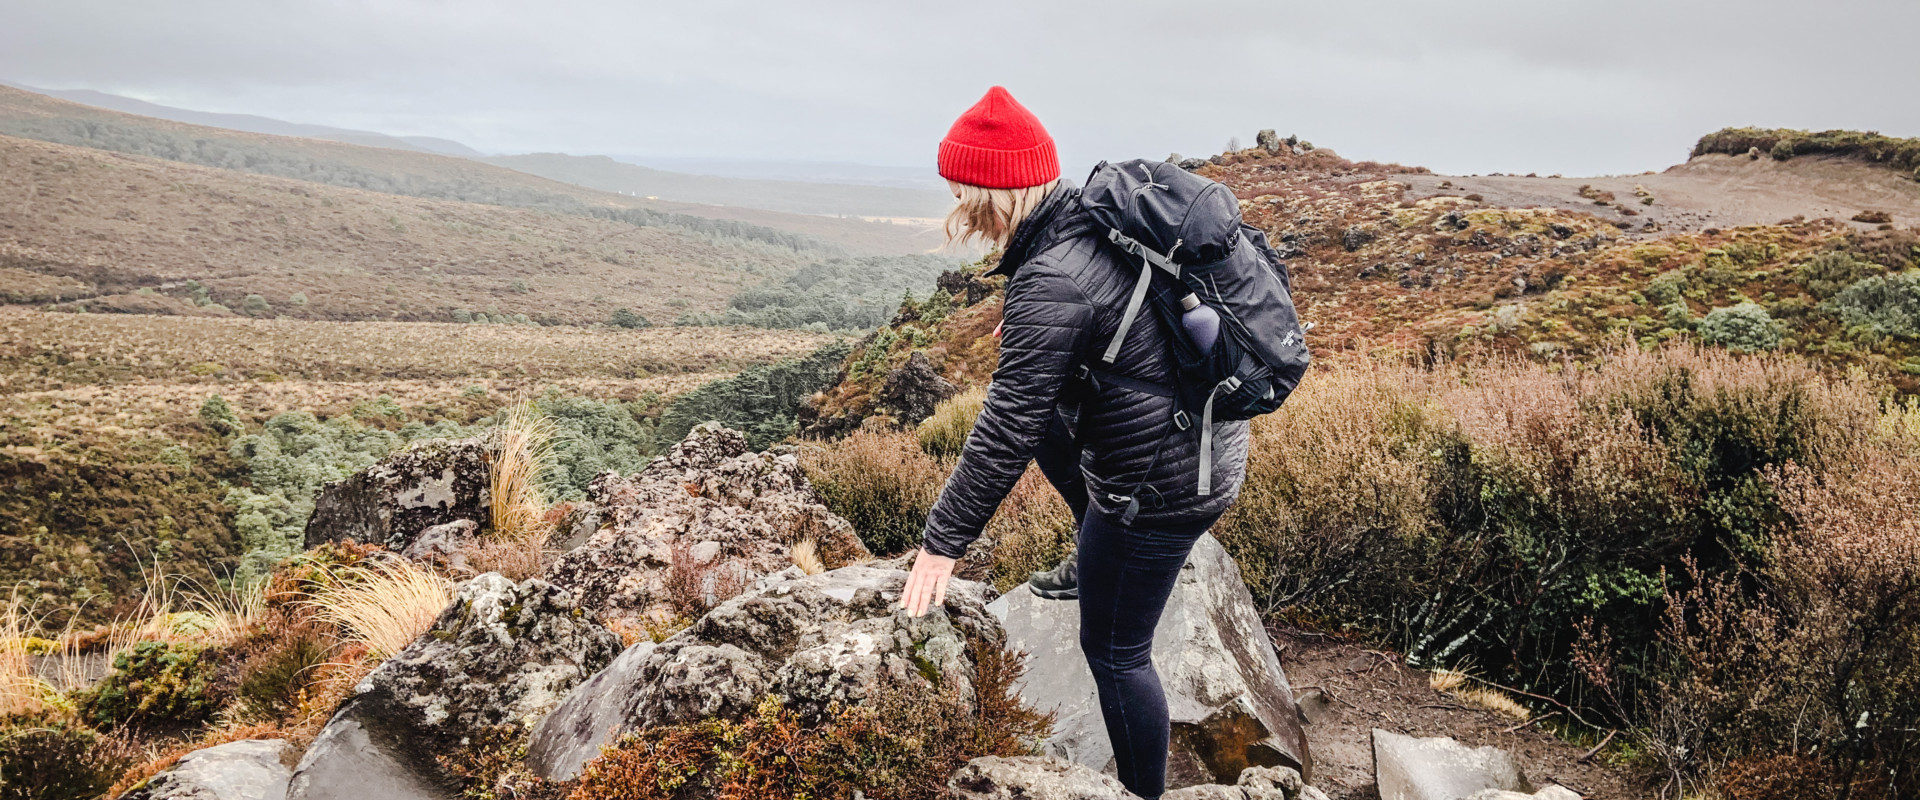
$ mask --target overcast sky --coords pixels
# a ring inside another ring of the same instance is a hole
[[[1920,2],[1617,0],[1326,2],[916,2],[912,0],[776,2],[597,0],[0,0],[0,79],[55,89],[90,88],[180,107],[455,139],[488,152],[548,151],[844,161],[929,167],[944,129],[991,84],[1004,84],[1049,127],[1074,178],[1096,159],[1217,153],[1232,135],[1249,145],[1260,127],[1292,132],[1351,157],[1430,166],[1438,171],[1590,174],[1647,171],[1678,162],[1698,135],[1728,125],[1871,129],[1920,137]]]

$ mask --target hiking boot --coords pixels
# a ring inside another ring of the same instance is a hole
[[[1077,568],[1077,551],[1068,556],[1051,570],[1031,573],[1029,584],[1032,592],[1037,596],[1048,599],[1078,599]]]

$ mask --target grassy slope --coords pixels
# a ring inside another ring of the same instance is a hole
[[[646,227],[585,216],[362,191],[0,136],[0,231],[1,284],[27,299],[110,297],[86,303],[100,309],[197,313],[190,305],[159,297],[126,295],[144,288],[174,297],[187,294],[180,284],[192,278],[209,287],[212,299],[239,310],[245,295],[260,294],[277,314],[314,319],[446,320],[453,309],[496,309],[552,322],[585,323],[605,320],[615,308],[628,307],[654,318],[674,316],[674,305],[717,310],[734,291],[796,268],[807,255],[769,245],[695,235],[668,226]],[[64,291],[33,293],[50,275],[76,281]]]
[[[74,103],[0,85],[0,134],[147,154],[253,172],[417,196],[574,211],[597,209],[638,209],[744,223],[817,238],[858,253],[881,254],[921,252],[936,244],[924,230],[903,226],[730,207],[643,200],[551,180],[468,159],[422,152],[352,145],[338,142],[232,131],[128,114]]]

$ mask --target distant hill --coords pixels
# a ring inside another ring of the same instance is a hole
[[[484,157],[486,162],[537,175],[602,190],[681,201],[758,208],[796,213],[895,218],[942,218],[953,203],[950,194],[934,189],[720,177],[659,170],[604,156],[579,156],[555,153]]]
[[[682,313],[720,313],[733,293],[784,275],[833,252],[792,246],[640,216],[642,209],[607,209],[599,216],[393,195],[0,135],[0,300],[93,311],[223,316],[233,314],[331,320],[514,320],[578,324],[606,322],[624,307],[651,320],[670,321]]]
[[[818,239],[857,254],[896,254],[924,252],[940,244],[937,233],[929,227],[785,213],[749,208],[647,200],[556,181],[473,160],[417,150],[367,146],[329,140],[247,132],[195,125],[94,107],[0,85],[0,134],[166,159],[181,162],[416,197],[457,200],[570,213],[638,213],[676,221],[693,230],[705,230],[804,247],[803,239]]]
[[[466,157],[480,156],[479,152],[458,142],[432,137],[408,137],[322,125],[291,122],[257,115],[198,111],[168,106],[104,92],[84,89],[55,90],[5,83],[16,88],[89,106],[190,124],[247,132],[318,139],[367,146],[419,151]]]

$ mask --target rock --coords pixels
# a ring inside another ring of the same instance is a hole
[[[639,670],[657,646],[653,641],[641,641],[627,648],[609,665],[571,692],[532,732],[527,757],[528,765],[539,774],[565,779],[575,777],[586,762],[599,754],[602,746],[611,742],[613,732],[622,727],[624,704],[607,701],[619,695],[620,689],[637,684]]]
[[[1113,800],[1138,797],[1127,791],[1118,780],[1082,765],[1053,758],[1028,756],[1018,757],[985,756],[971,760],[954,773],[947,785],[958,800]]]
[[[1506,752],[1494,747],[1469,747],[1449,737],[1418,738],[1376,729],[1372,733],[1375,774],[1380,800],[1461,800],[1488,789],[1524,793],[1532,790],[1515,760]]]
[[[1185,158],[1180,161],[1178,165],[1183,169],[1192,172],[1208,165],[1209,163],[1206,159],[1196,158]]]
[[[1311,761],[1297,708],[1285,674],[1237,567],[1210,533],[1201,537],[1183,569],[1155,634],[1154,662],[1165,688],[1173,726],[1167,783],[1170,787],[1232,782],[1249,766],[1293,767],[1311,779]],[[1040,599],[1025,589],[1015,589],[988,606],[1005,625],[1010,646],[1028,651],[1031,657],[1020,694],[1038,710],[1055,712],[1056,722],[1045,752],[1098,769],[1108,769],[1114,758],[1098,707],[1097,693],[1078,642],[1077,604]]]
[[[1258,132],[1256,136],[1256,145],[1272,155],[1277,155],[1290,148],[1273,129],[1266,129]]]
[[[963,307],[969,307],[978,303],[992,294],[994,288],[992,284],[982,279],[976,270],[949,270],[943,272],[936,280],[936,285],[941,291],[951,295],[964,294],[960,302]]]
[[[1342,238],[1343,247],[1350,252],[1356,251],[1376,240],[1378,236],[1377,232],[1369,227],[1356,225],[1348,228],[1344,231]]]
[[[1494,789],[1489,789],[1478,792],[1464,800],[1581,800],[1581,795],[1567,788],[1556,784],[1549,785],[1532,794]]]
[[[902,425],[916,425],[931,415],[935,406],[958,392],[957,387],[939,374],[931,365],[925,351],[917,350],[911,353],[906,363],[890,373],[874,396],[878,408],[891,414]]]
[[[310,549],[326,542],[343,541],[383,545],[396,551],[404,550],[416,535],[429,528],[458,520],[488,520],[489,446],[484,436],[458,440],[436,439],[419,442],[321,490],[304,532],[304,546]]]
[[[466,582],[427,633],[375,669],[355,689],[356,694],[331,720],[296,768],[289,800],[439,797],[446,776],[436,756],[483,742],[512,743],[525,737],[575,686],[607,665],[619,650],[619,638],[578,611],[565,591],[537,579],[516,584],[493,572]]]
[[[286,763],[294,754],[286,739],[236,741],[192,752],[184,756],[174,765],[120,796],[119,800],[283,800],[287,795],[291,772]]]
[[[604,473],[587,487],[591,502],[598,511],[598,530],[552,565],[543,578],[571,593],[580,607],[602,619],[665,620],[719,603],[751,586],[757,578],[791,567],[791,547],[811,538],[825,567],[838,567],[870,556],[847,521],[828,510],[806,479],[795,451],[784,447],[750,454],[744,435],[712,422],[695,427],[682,442],[632,476]]]
[[[1235,785],[1206,784],[1168,791],[1162,796],[1164,800],[1299,800],[1307,788],[1298,771],[1284,767],[1254,767],[1243,771]]]
[[[471,520],[461,519],[428,528],[422,531],[400,552],[403,557],[440,567],[450,572],[471,574],[475,571],[467,564],[466,551],[479,541],[479,525]]]
[[[649,649],[630,649],[614,666],[580,686],[534,733],[529,765],[545,778],[569,778],[613,736],[648,726],[689,722],[711,716],[736,718],[751,713],[762,697],[777,693],[805,720],[817,719],[830,703],[857,704],[876,696],[909,696],[933,691],[930,675],[970,699],[973,669],[966,646],[1003,647],[1005,634],[986,608],[987,586],[967,581],[953,581],[940,612],[911,619],[894,607],[906,573],[855,565],[819,574],[772,581],[719,605],[688,628]]]

